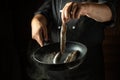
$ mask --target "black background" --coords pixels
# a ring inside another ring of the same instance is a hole
[[[34,13],[37,9],[43,2],[43,0],[14,0],[16,1],[10,0],[4,0],[0,2],[1,8],[1,12],[0,10],[1,15],[0,20],[0,39],[1,45],[0,43],[1,49],[1,54],[0,59],[1,63],[0,67],[1,66],[0,70],[1,74],[2,74],[1,79],[6,80],[28,80],[28,79],[25,72],[26,62],[26,55],[29,43],[29,42],[31,39],[31,20],[34,14]]]

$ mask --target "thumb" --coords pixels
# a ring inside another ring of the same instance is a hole
[[[43,28],[43,32],[44,40],[47,41],[48,41],[48,34],[46,26],[44,27]]]
[[[43,39],[41,34],[37,35],[32,38],[37,41],[38,44],[42,47],[43,47]]]

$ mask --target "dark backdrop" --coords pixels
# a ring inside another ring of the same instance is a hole
[[[44,0],[11,0],[2,0],[4,1],[0,1],[1,4],[0,9],[1,10],[0,13],[1,13],[0,18],[0,38],[1,54],[0,58],[1,66],[0,71],[2,75],[1,78],[5,80],[29,80],[27,76],[26,75],[25,70],[27,61],[26,60],[26,55],[29,43],[29,42],[31,39],[31,20],[34,14],[34,13],[37,9],[44,1]]]

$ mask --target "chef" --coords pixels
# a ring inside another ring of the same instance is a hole
[[[82,43],[87,46],[88,49],[85,61],[78,67],[74,69],[70,70],[60,71],[49,71],[48,73],[48,77],[46,77],[46,80],[105,80],[104,67],[104,61],[103,56],[102,45],[104,38],[104,29],[109,26],[112,26],[115,22],[116,17],[115,4],[115,0],[114,1],[110,0],[46,0],[44,4],[36,11],[31,22],[32,34],[32,39],[36,40],[38,44],[42,47],[44,46],[44,42],[47,41],[50,43],[60,42],[60,32],[62,23],[66,23],[67,27],[66,37],[67,41],[73,41]],[[33,77],[30,79],[35,80],[44,80],[45,78],[44,79],[35,77],[33,79]],[[41,73],[42,74],[37,74],[39,75],[43,74]]]

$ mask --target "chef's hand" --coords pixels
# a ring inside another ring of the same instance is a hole
[[[112,16],[112,13],[110,9],[107,5],[103,4],[86,2],[70,2],[68,3],[63,7],[61,16],[62,20],[62,22],[67,22],[72,19],[79,19],[81,15],[82,16],[86,16],[91,18],[97,21],[101,22],[105,22],[111,20]]]
[[[44,43],[43,42],[43,41],[47,41],[48,39],[47,28],[46,27],[47,21],[45,17],[41,14],[36,14],[33,18],[31,22],[32,34],[32,39],[36,40],[41,47],[42,47]]]
[[[62,17],[62,22],[65,23],[72,19],[78,18],[82,15],[84,14],[82,13],[86,11],[86,9],[82,10],[81,8],[82,6],[81,5],[83,4],[80,3],[70,2],[66,4],[62,10],[61,19]]]

